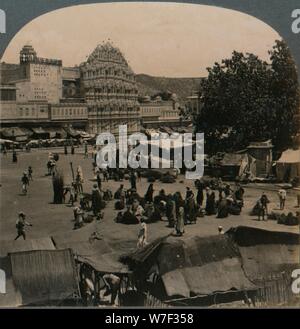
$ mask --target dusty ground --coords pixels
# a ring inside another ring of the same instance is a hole
[[[18,211],[24,211],[27,215],[28,219],[34,226],[27,229],[27,239],[58,235],[73,231],[73,209],[67,205],[52,205],[53,194],[51,177],[45,176],[49,149],[33,150],[29,153],[18,152],[18,164],[13,164],[11,153],[6,156],[1,155],[0,189],[1,197],[0,240],[12,240],[16,234],[15,225]],[[197,224],[185,226],[186,233],[184,238],[194,235],[203,236],[217,234],[217,229],[220,224],[226,230],[231,227],[241,225],[253,226],[273,230],[281,230],[293,232],[299,232],[299,226],[290,227],[278,224],[274,221],[258,222],[255,217],[249,215],[250,210],[262,192],[266,192],[271,202],[268,209],[273,210],[278,209],[278,199],[275,185],[254,185],[245,187],[245,206],[240,216],[230,216],[225,219],[218,219],[214,216],[208,216],[198,219]],[[117,213],[114,209],[114,201],[111,201],[104,211],[105,215],[104,220],[100,225],[102,236],[118,249],[124,251],[135,245],[140,225],[127,225],[114,223],[114,219]],[[59,169],[64,172],[65,184],[71,183],[70,161],[72,162],[75,170],[81,164],[84,176],[84,192],[91,192],[93,183],[92,164],[91,156],[87,159],[83,158],[82,150],[76,149],[76,155],[63,155],[62,149],[50,150],[60,152]],[[167,193],[173,193],[178,190],[185,194],[186,185],[193,188],[193,181],[185,180],[183,184],[179,182],[184,178],[180,176],[175,184],[163,184],[159,182],[153,183],[156,193],[163,187]],[[148,225],[149,241],[172,232],[165,222],[160,222]],[[27,169],[30,164],[33,168],[33,175],[34,181],[30,183],[28,194],[24,197],[21,193],[21,176],[23,171]],[[291,211],[295,212],[296,198],[295,192],[290,190],[287,197],[287,204],[285,212]],[[110,181],[102,184],[104,188],[109,188],[114,192],[121,183]],[[141,183],[137,183],[138,191],[143,196],[149,184],[143,179]],[[94,229],[93,223],[80,230],[83,235],[92,233]],[[129,188],[130,182],[124,181],[125,188]]]

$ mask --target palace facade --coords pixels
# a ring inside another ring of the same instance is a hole
[[[117,136],[118,133],[118,126],[127,124],[129,134],[140,131],[140,119],[138,97],[138,89],[135,79],[135,75],[120,50],[108,42],[97,46],[86,62],[80,65],[82,90],[88,107],[88,116],[89,132],[94,133],[99,133],[109,131]]]

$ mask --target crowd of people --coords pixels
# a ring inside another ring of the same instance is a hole
[[[136,248],[142,248],[148,245],[148,224],[160,221],[165,221],[171,230],[172,235],[180,237],[184,235],[188,225],[196,224],[199,217],[214,216],[221,219],[233,215],[240,215],[244,206],[245,190],[243,186],[238,183],[227,183],[218,178],[196,180],[193,187],[185,187],[185,194],[178,190],[173,193],[167,193],[163,186],[155,189],[158,185],[148,180],[146,191],[141,189],[141,174],[139,170],[103,168],[99,168],[96,161],[97,151],[94,147],[91,153],[92,159],[92,166],[93,184],[92,189],[87,191],[82,168],[79,164],[74,173],[72,168],[72,180],[70,184],[64,186],[63,201],[72,208],[74,217],[74,229],[79,229],[86,223],[95,222],[95,231],[90,238],[101,239],[101,224],[104,217],[104,209],[109,201],[113,201],[116,212],[115,222],[119,223],[138,224]],[[115,304],[118,297],[121,281],[120,277],[112,273],[103,274],[92,281],[86,268],[82,267],[80,274],[81,291],[86,303],[103,299],[109,295],[111,305]],[[255,204],[252,213],[259,220],[267,220],[271,210],[269,197],[264,191]],[[26,239],[26,228],[32,226],[25,213],[21,211],[18,215],[16,226],[17,233],[15,240],[21,238]],[[27,194],[29,186],[34,179],[32,166],[28,166],[21,176],[22,190],[23,194]],[[54,153],[49,153],[47,164],[47,175],[54,176],[57,171],[59,155]],[[279,210],[284,211],[286,206],[287,191],[281,187],[277,192],[279,203]],[[107,183],[113,180],[121,183],[115,192],[108,189],[113,185]],[[84,144],[83,150],[84,158],[88,160],[89,154],[88,144]],[[224,234],[224,228],[219,224],[218,229],[218,234]],[[102,282],[102,288],[98,289],[95,285],[97,280]],[[68,148],[65,146],[63,154],[69,154]],[[13,154],[13,162],[17,161],[16,155]],[[75,152],[71,145],[71,155]],[[298,198],[298,208],[300,205],[300,198]]]
[[[227,218],[230,214],[239,215],[243,209],[245,189],[238,183],[230,184],[223,182],[221,178],[214,178],[210,180],[195,180],[194,188],[186,187],[185,197],[179,190],[172,194],[167,194],[163,188],[156,192],[150,179],[145,195],[140,195],[137,190],[138,184],[141,180],[141,172],[137,170],[104,168],[98,168],[96,158],[98,153],[95,146],[91,152],[94,178],[95,183],[90,193],[84,193],[83,188],[84,181],[82,168],[78,165],[75,175],[73,172],[73,180],[70,185],[64,185],[63,202],[73,206],[74,222],[74,230],[82,227],[85,222],[89,222],[95,219],[99,221],[104,216],[102,211],[110,200],[115,199],[115,208],[118,212],[116,218],[116,222],[131,224],[140,224],[137,246],[142,247],[147,245],[147,224],[158,221],[166,220],[170,228],[174,229],[177,236],[182,236],[185,231],[185,226],[196,223],[199,217],[214,215],[218,218]],[[257,216],[257,220],[268,220],[268,204],[270,203],[267,194],[263,193],[257,201],[253,209],[252,214]],[[59,158],[58,154],[49,152],[47,167],[47,174],[54,176]],[[30,183],[33,179],[33,170],[31,166],[22,174],[22,193],[26,194]],[[108,189],[104,189],[104,184],[110,180],[119,181],[129,180],[130,188],[126,190],[122,182],[114,194]],[[287,191],[281,187],[278,192],[280,210],[284,210],[287,196]],[[88,144],[84,143],[84,158],[88,158],[89,154]],[[64,154],[68,155],[68,147],[64,146]],[[71,144],[71,154],[74,154],[74,146]],[[15,156],[13,152],[13,162]],[[20,234],[25,238],[25,234]]]

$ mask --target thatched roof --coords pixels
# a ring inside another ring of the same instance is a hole
[[[60,234],[53,237],[53,240],[57,249],[65,249],[67,248],[72,249],[77,261],[87,264],[94,268],[96,271],[104,273],[128,273],[128,267],[119,261],[120,254],[114,251],[108,244],[105,240],[101,239],[91,239],[91,234],[90,227],[86,227],[81,230],[77,230],[70,232],[66,234]]]
[[[279,273],[284,270],[288,271],[293,268],[299,268],[300,261],[299,234],[284,232],[269,231],[250,227],[241,226],[228,230],[225,235],[206,237],[178,238],[170,236],[156,240],[142,249],[122,257],[122,261],[130,266],[139,278],[147,278],[154,269],[161,279],[168,298],[187,298],[195,296],[209,295],[219,292],[254,290],[261,285],[261,280],[265,280],[272,274]]]
[[[287,232],[279,231],[272,231],[264,229],[254,227],[244,226],[239,226],[232,228],[225,233],[229,234],[238,245],[239,246],[249,246],[260,245],[273,244],[300,245],[300,235],[296,233]]]
[[[188,298],[194,296],[209,295],[219,292],[238,291],[248,291],[258,289],[255,285],[248,280],[241,266],[240,258],[235,257],[233,258],[228,258],[221,261],[208,263],[202,266],[187,267],[178,269],[164,274],[162,278],[168,297],[177,296]]]
[[[238,226],[240,227],[232,228],[226,232],[234,241],[237,245],[243,261],[243,266],[248,278],[256,282],[266,280],[275,273],[289,272],[293,269],[299,268],[300,264],[300,235],[296,233],[275,231],[270,231],[252,227]]]
[[[141,275],[147,275],[155,264],[164,285],[165,291],[168,298],[179,297],[187,298],[198,295],[206,295],[221,291],[224,292],[231,290],[251,290],[256,289],[256,286],[248,280],[243,271],[239,252],[230,238],[225,235],[205,237],[194,237],[186,239],[180,239],[170,236],[163,239],[159,239],[141,250],[129,255],[124,256],[122,260],[136,270]]]

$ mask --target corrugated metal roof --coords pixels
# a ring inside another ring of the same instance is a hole
[[[10,253],[26,251],[37,250],[55,250],[55,247],[51,238],[49,237],[45,237],[47,238],[32,239],[26,240],[18,240],[14,241],[8,240],[0,241],[0,257],[4,257],[8,255]]]
[[[12,269],[12,276],[16,287],[20,292],[22,296],[22,304],[25,305],[41,303],[48,303],[51,301],[60,301],[71,298],[79,294],[77,277],[74,258],[70,249],[65,249],[67,250],[30,251],[14,253],[10,254],[10,257]]]

